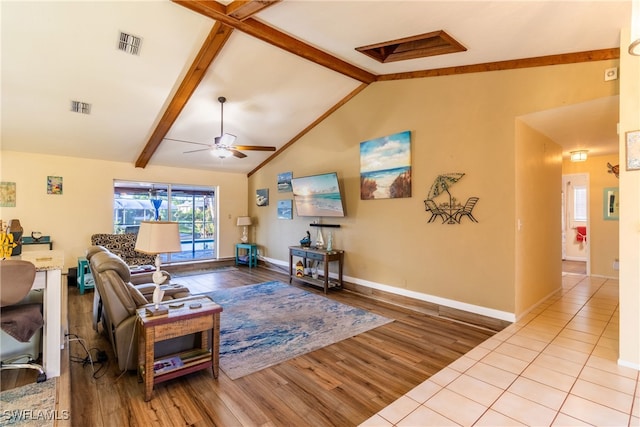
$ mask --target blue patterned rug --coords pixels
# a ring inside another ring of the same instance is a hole
[[[220,368],[233,380],[252,373],[367,331],[393,321],[387,318],[331,300],[325,297],[276,281],[213,291],[206,294],[223,307],[221,318]]]

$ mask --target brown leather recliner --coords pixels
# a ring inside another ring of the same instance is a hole
[[[130,282],[130,271],[128,266],[121,258],[107,250],[95,250],[91,248],[87,252],[91,271],[94,277],[96,294],[94,298],[94,323],[100,322],[109,338],[118,361],[120,370],[130,370],[137,369],[137,351],[138,347],[136,321],[136,310],[150,302],[154,284],[134,285]],[[159,357],[194,347],[196,337],[192,335],[156,343],[155,354]],[[172,299],[176,302],[180,300],[186,301],[191,299],[191,295],[186,287],[175,285],[161,285],[165,291],[165,300]],[[102,313],[97,313],[96,298],[102,302]],[[141,290],[147,292],[147,298]]]

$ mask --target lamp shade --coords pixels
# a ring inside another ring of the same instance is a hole
[[[251,217],[246,216],[242,216],[237,218],[237,226],[248,226],[252,225]]]
[[[181,252],[180,236],[177,222],[155,221],[144,221],[141,222],[136,241],[135,250],[149,254],[154,254],[176,252]]]

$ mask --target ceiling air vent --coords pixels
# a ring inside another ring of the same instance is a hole
[[[84,114],[90,114],[91,110],[91,104],[84,102],[71,100],[71,111],[74,112]]]
[[[124,52],[134,55],[139,55],[140,46],[141,42],[141,38],[139,37],[122,32],[120,32],[119,42],[118,45],[118,49]]]
[[[441,30],[419,35],[380,43],[356,48],[356,50],[382,63],[413,59],[458,52],[466,51],[467,49],[445,32]]]

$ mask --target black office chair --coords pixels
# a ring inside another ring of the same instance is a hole
[[[0,369],[34,369],[38,371],[37,382],[42,382],[46,380],[46,374],[42,366],[35,363],[40,351],[40,335],[44,322],[42,314],[42,303],[30,303],[28,297],[34,281],[36,272],[35,267],[31,262],[19,260],[1,260],[0,265],[0,314],[2,333],[2,339]]]

